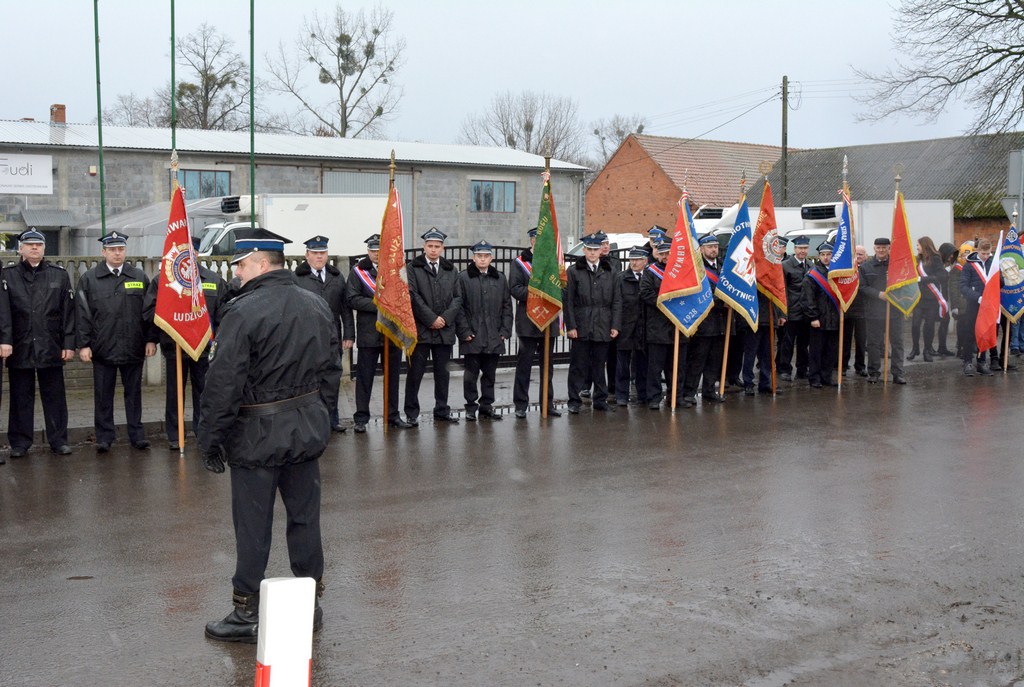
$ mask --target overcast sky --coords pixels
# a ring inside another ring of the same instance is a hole
[[[855,121],[861,106],[850,95],[864,90],[852,67],[878,70],[893,62],[897,54],[890,40],[892,10],[886,0],[861,0],[855,4],[802,0],[774,3],[757,0],[634,0],[625,3],[596,0],[521,0],[503,3],[454,0],[393,0],[382,4],[395,12],[395,30],[406,39],[405,65],[397,77],[405,92],[398,115],[386,125],[385,139],[454,143],[465,116],[482,110],[497,92],[531,89],[575,98],[584,124],[618,113],[647,116],[647,133],[779,145],[781,133],[781,103],[777,100],[753,108],[779,91],[783,74],[791,80],[790,147],[826,147],[959,136],[971,119],[961,108],[930,124],[909,120],[870,124]],[[0,0],[5,61],[0,119],[33,118],[46,121],[51,103],[66,103],[68,122],[88,123],[96,117],[93,5],[92,0]],[[108,107],[118,94],[132,91],[144,97],[169,79],[169,0],[100,0],[102,98]],[[293,43],[307,15],[332,12],[336,3],[326,0],[256,0],[257,74],[264,70],[267,55],[281,42]],[[237,52],[248,55],[248,0],[176,0],[177,33],[180,38],[207,21],[235,40]]]

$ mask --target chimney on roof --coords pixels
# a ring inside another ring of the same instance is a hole
[[[66,124],[66,106],[63,104],[53,104],[50,108],[50,123],[62,125]]]

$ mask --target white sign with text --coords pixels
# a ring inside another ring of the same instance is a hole
[[[31,195],[51,195],[53,191],[52,156],[46,155],[16,155],[0,153],[0,194]]]

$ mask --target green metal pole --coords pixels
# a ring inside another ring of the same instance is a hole
[[[98,10],[99,0],[94,0],[94,21],[95,43],[96,78],[97,116],[99,167],[101,226],[101,236],[106,236],[105,191],[105,177],[103,155],[102,122],[103,118],[101,96],[100,48]]]
[[[255,61],[254,20],[254,14],[255,0],[250,0],[250,91],[249,95],[250,119],[250,227],[255,227],[255,139],[254,114],[254,65]]]
[[[175,0],[170,0],[170,13],[171,71],[170,117],[171,135],[172,139],[171,143],[172,151],[176,150],[176,126],[177,122],[176,113],[176,76],[175,72],[176,60],[175,21]]]

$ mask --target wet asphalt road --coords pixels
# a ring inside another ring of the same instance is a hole
[[[671,414],[639,408],[543,421],[535,411],[525,420],[422,427],[411,431],[336,436],[322,461],[326,560],[325,628],[314,642],[314,685],[839,685],[1024,685],[1024,565],[1022,535],[1024,480],[1020,429],[1023,374],[964,380],[950,361],[913,369],[910,386],[881,389],[854,379],[841,392],[797,389],[775,400],[734,396],[725,404]],[[202,625],[229,612],[234,555],[227,476],[203,472],[196,456],[119,447],[105,457],[83,449],[67,460],[40,451],[0,467],[0,685],[252,685],[256,648],[206,641]],[[288,574],[280,504],[269,576]]]

